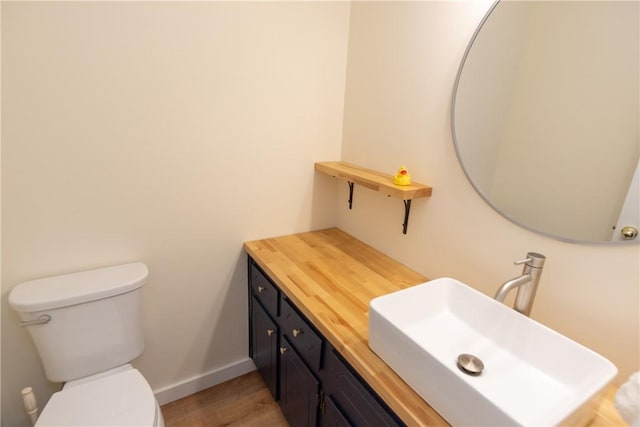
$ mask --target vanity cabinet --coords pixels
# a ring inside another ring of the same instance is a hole
[[[248,261],[250,321],[249,335],[250,355],[270,391],[279,404],[290,425],[297,427],[329,426],[333,427],[352,426],[400,426],[404,425],[372,390],[365,383],[322,335],[313,326],[298,309],[249,256]]]

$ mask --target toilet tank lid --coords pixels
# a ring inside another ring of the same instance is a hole
[[[38,279],[21,283],[12,289],[9,296],[9,303],[13,309],[19,312],[35,312],[64,307],[109,297],[128,292],[141,287],[148,276],[148,268],[143,262],[132,263]]]

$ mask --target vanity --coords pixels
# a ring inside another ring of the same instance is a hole
[[[391,426],[414,425],[445,426],[450,425],[368,347],[369,303],[373,298],[425,282],[426,278],[337,228],[314,231],[248,242],[244,245],[248,258],[250,354],[271,393],[279,403],[290,425],[301,426]],[[590,425],[620,425],[609,399]]]

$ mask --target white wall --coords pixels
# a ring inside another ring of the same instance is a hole
[[[532,317],[604,355],[615,363],[620,371],[618,382],[640,368],[639,327],[640,247],[572,244],[546,238],[513,225],[485,204],[467,181],[456,157],[450,130],[449,115],[451,96],[457,68],[469,39],[488,6],[488,2],[356,2],[352,4],[342,160],[392,174],[402,163],[408,167],[414,180],[434,186],[433,197],[413,202],[407,236],[401,232],[403,210],[402,203],[360,187],[355,190],[353,211],[342,207],[338,224],[341,228],[431,278],[453,276],[492,296],[503,282],[519,274],[522,268],[511,264],[529,251],[537,251],[548,256],[534,308]]]
[[[56,386],[46,382],[29,336],[17,326],[18,316],[5,304],[10,289],[26,279],[138,260],[147,263],[151,274],[144,294],[146,349],[135,364],[158,391],[247,359],[246,258],[241,245],[247,240],[335,225],[333,185],[315,180],[313,162],[339,158],[350,4],[345,2],[70,2],[2,3],[2,306],[2,426],[26,425],[19,396],[22,386],[34,385],[42,406]]]

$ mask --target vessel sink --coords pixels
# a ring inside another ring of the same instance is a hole
[[[455,426],[535,426],[584,425],[591,419],[607,385],[617,373],[616,367],[605,358],[555,331],[454,279],[441,278],[373,299],[370,304],[369,321],[369,347],[449,423]]]

